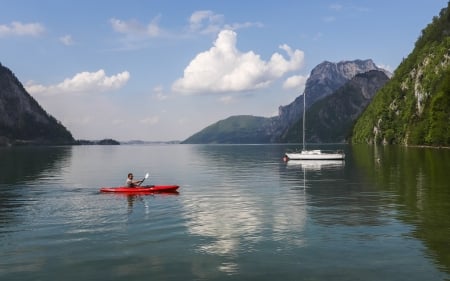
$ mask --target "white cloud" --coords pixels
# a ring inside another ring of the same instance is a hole
[[[262,60],[259,55],[251,51],[244,53],[240,52],[236,47],[236,32],[229,30],[223,30],[219,34],[213,46],[207,51],[198,54],[189,64],[185,69],[183,77],[173,83],[172,88],[174,91],[186,94],[219,93],[239,92],[258,89],[266,87],[286,73],[301,68],[304,62],[304,53],[300,50],[292,50],[288,45],[282,45],[279,47],[287,53],[288,59],[278,53],[274,53],[271,57],[269,61]]]
[[[15,21],[8,25],[0,25],[0,37],[15,36],[31,36],[35,37],[39,36],[45,32],[45,29],[43,25],[39,23],[23,23]]]
[[[215,14],[214,12],[207,10],[197,11],[193,13],[189,19],[189,27],[191,31],[205,34],[210,33],[214,33],[218,32],[221,28],[224,20],[224,16],[219,14]]]
[[[283,88],[288,89],[297,89],[302,92],[304,90],[307,79],[307,77],[300,75],[295,75],[295,76],[288,77],[283,84]]]
[[[67,35],[60,37],[59,40],[61,43],[67,46],[73,45],[74,43],[73,39],[72,39],[71,35]]]
[[[110,19],[110,23],[114,31],[130,36],[139,37],[156,37],[161,34],[161,30],[158,23],[160,18],[159,16],[153,19],[150,23],[146,25],[141,23],[136,20],[122,21],[124,20],[116,19],[114,18]]]
[[[30,94],[52,95],[72,93],[78,94],[102,92],[110,90],[114,90],[119,88],[126,84],[130,77],[129,71],[125,71],[108,77],[103,69],[101,69],[96,72],[83,72],[76,74],[73,78],[68,78],[59,84],[47,86],[36,84],[32,81],[27,83],[26,88]]]
[[[225,19],[223,15],[214,13],[213,11],[207,10],[201,10],[193,13],[189,19],[189,30],[192,32],[196,32],[202,34],[214,34],[224,29],[235,30],[252,27],[262,27],[264,24],[257,22],[247,22],[241,23],[225,24]]]
[[[261,23],[259,22],[246,22],[242,23],[237,23],[229,24],[225,25],[225,29],[238,30],[238,29],[254,27],[261,27],[265,26]]]

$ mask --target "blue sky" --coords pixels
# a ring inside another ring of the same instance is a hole
[[[289,104],[303,92],[305,82],[312,68],[324,61],[338,62],[343,60],[372,59],[379,66],[393,71],[411,51],[422,30],[447,4],[447,0],[309,1],[279,0],[275,1],[199,0],[174,1],[170,0],[137,1],[91,0],[0,0],[0,63],[12,70],[28,91],[42,106],[45,110],[63,123],[77,139],[95,139],[112,138],[122,141],[139,139],[156,141],[183,140],[207,126],[233,115],[277,116],[279,106]]]

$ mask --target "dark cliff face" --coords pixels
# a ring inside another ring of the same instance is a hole
[[[343,61],[336,63],[326,61],[316,66],[312,71],[306,83],[304,92],[306,95],[306,108],[308,108],[317,101],[325,97],[330,95],[358,74],[367,72],[371,70],[379,70],[385,72],[384,70],[377,67],[371,59],[365,60]],[[288,129],[297,121],[302,118],[303,108],[303,97],[299,96],[289,105],[279,107],[279,116],[277,117],[280,125],[277,132],[273,134],[282,139],[286,134]]]
[[[59,122],[45,111],[26,91],[21,83],[9,69],[0,64],[0,145],[17,144],[72,144],[74,140],[70,132]]]
[[[374,70],[357,75],[332,94],[317,102],[308,109],[306,113],[306,138],[307,142],[322,143],[335,143],[346,142],[350,135],[353,124],[372,100],[375,95],[389,80],[388,76],[381,71]],[[301,122],[298,122],[299,127]]]

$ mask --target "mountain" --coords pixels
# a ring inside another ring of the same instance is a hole
[[[415,44],[413,51],[402,62],[396,70],[392,78],[375,97],[372,102],[357,121],[352,132],[352,143],[374,143],[416,145],[450,146],[450,1],[448,6],[442,10],[422,32]]]
[[[27,92],[19,81],[12,72],[12,71],[0,64],[0,145],[29,144],[74,144],[74,139],[70,132],[58,121],[44,110]]]
[[[303,109],[303,97],[299,95],[291,104],[279,107],[279,116],[269,118],[250,116],[233,116],[209,126],[185,140],[181,143],[271,143],[284,142],[291,138],[287,136],[290,130],[302,117]],[[305,87],[306,101],[307,108],[312,105],[317,101],[329,96],[358,74],[373,70],[386,71],[377,67],[371,59],[365,60],[343,61],[336,63],[325,61],[318,65],[312,70]],[[386,75],[391,75],[387,71]]]
[[[371,59],[365,60],[343,61],[336,63],[325,61],[313,68],[306,83],[304,92],[306,95],[306,108],[313,105],[317,101],[333,93],[356,75],[358,74],[367,72],[371,70],[377,70],[385,72],[388,76],[392,75],[383,69],[377,67]],[[299,96],[290,104],[286,106],[279,106],[280,131],[276,134],[282,137],[291,126],[302,117],[303,111],[303,97]]]
[[[355,121],[371,101],[379,89],[381,89],[389,79],[385,72],[376,70],[372,70],[365,73],[358,74],[332,94],[314,103],[306,112],[306,132],[305,137],[307,142],[320,143],[334,143],[345,142],[351,134],[352,127]],[[290,128],[283,142],[302,142],[303,118],[302,118]]]
[[[195,134],[181,143],[215,143],[236,144],[269,143],[271,138],[270,134],[273,123],[272,119],[263,117],[258,117],[247,115],[240,116],[233,116],[215,123]]]

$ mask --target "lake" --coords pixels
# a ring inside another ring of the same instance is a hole
[[[410,148],[394,146],[319,146],[311,148],[343,148],[346,153],[346,162],[282,162],[282,155],[291,145],[122,145],[116,146],[28,147],[0,148],[0,280],[277,280],[450,280],[450,149]],[[123,185],[128,172],[133,172],[137,180],[150,172],[147,184],[180,184],[179,193],[132,196],[99,193],[99,187]]]

